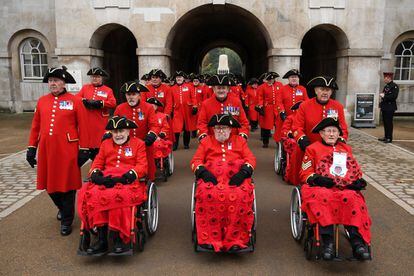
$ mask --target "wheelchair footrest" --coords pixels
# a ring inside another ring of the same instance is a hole
[[[109,256],[132,256],[133,254],[133,249],[130,249],[121,253],[113,253],[113,252],[106,254]]]

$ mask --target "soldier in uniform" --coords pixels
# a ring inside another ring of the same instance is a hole
[[[136,137],[144,141],[146,146],[147,159],[148,163],[148,177],[151,181],[155,180],[155,174],[156,168],[153,153],[153,144],[156,140],[159,132],[159,125],[158,125],[154,109],[152,105],[143,100],[143,94],[148,93],[147,87],[133,81],[130,81],[121,86],[121,93],[124,93],[128,102],[118,105],[113,115],[123,116],[132,121],[139,127],[132,129],[131,134],[132,137]]]
[[[67,71],[66,67],[49,69],[43,79],[43,83],[48,83],[50,93],[39,98],[32,123],[26,159],[33,169],[37,163],[37,189],[41,190],[45,189],[59,210],[57,217],[61,222],[60,234],[65,236],[70,234],[72,230],[71,226],[74,218],[74,207],[76,191],[81,187],[81,175],[80,168],[89,158],[88,139],[86,111],[81,99],[67,92],[65,88],[65,83],[76,83],[73,77]],[[35,157],[38,152],[38,163]]]
[[[170,127],[167,116],[163,113],[159,111],[158,112],[158,107],[162,107],[162,103],[155,98],[153,96],[152,98],[148,98],[146,101],[154,107],[155,112],[157,121],[159,128],[159,132],[158,137],[162,139],[171,140],[172,140],[172,137],[170,137]]]
[[[276,78],[280,76],[274,72],[268,72],[264,77],[264,83],[259,86],[257,94],[258,94],[258,104],[257,108],[259,115],[263,116],[259,122],[261,129],[261,134],[263,141],[263,148],[267,148],[269,143],[269,139],[271,134],[271,130],[274,128],[276,120],[278,115],[276,114],[281,111],[279,110],[280,104],[280,93],[282,86],[283,86],[281,82],[276,81]],[[285,119],[285,114],[283,113],[279,115],[284,116],[281,120]],[[281,129],[281,125],[276,127]]]
[[[253,78],[251,79],[250,79],[247,85],[246,92],[246,100],[245,100],[248,110],[248,116],[250,123],[251,127],[251,131],[255,131],[258,127],[258,114],[255,108],[257,104],[257,90],[259,82],[257,78]]]
[[[142,75],[141,79],[140,79],[145,86],[149,86],[151,83],[151,79],[148,73],[143,75]]]
[[[201,109],[201,105],[205,98],[207,93],[206,90],[206,86],[201,81],[202,77],[201,76],[196,74],[193,74],[190,76],[192,80],[192,86],[193,96],[195,100],[197,108],[192,110],[191,119],[191,124],[194,125],[194,129],[198,128],[197,127],[198,116],[199,112],[197,112]],[[192,138],[196,138],[197,136],[197,132],[196,130],[192,132]]]
[[[307,85],[313,89],[316,96],[306,101],[301,104],[294,119],[292,127],[293,131],[293,135],[299,146],[303,151],[312,143],[316,141],[320,141],[321,137],[316,133],[312,133],[312,129],[324,118],[330,117],[338,119],[343,134],[338,138],[342,141],[345,142],[348,137],[348,131],[347,124],[345,120],[344,109],[341,103],[331,98],[333,91],[339,89],[333,77],[325,76],[318,76],[309,81]]]
[[[211,97],[203,102],[201,108],[197,123],[198,135],[199,141],[207,136],[212,134],[212,129],[208,127],[208,123],[211,117],[216,114],[231,114],[241,125],[241,129],[234,129],[232,133],[237,133],[246,139],[248,138],[249,132],[249,124],[241,102],[237,97],[228,96],[231,87],[234,83],[228,75],[222,75],[218,74],[208,78],[207,85],[211,85],[215,95]]]
[[[163,112],[170,118],[172,111],[173,100],[170,88],[167,84],[162,83],[167,77],[163,71],[159,69],[154,69],[149,72],[149,76],[151,79],[151,83],[147,87],[149,92],[142,94],[144,102],[145,102],[147,98],[154,97],[158,100],[163,103],[163,107],[160,107],[160,111]]]
[[[88,146],[90,150],[90,159],[94,159],[98,152],[101,142],[102,135],[105,133],[105,128],[108,120],[109,110],[116,107],[116,101],[112,89],[104,85],[103,84],[103,78],[107,78],[108,74],[102,69],[98,67],[90,69],[86,74],[91,77],[91,83],[84,85],[77,95],[77,96],[81,98],[83,103],[87,109],[88,131],[89,141]]]
[[[173,97],[173,116],[172,120],[173,130],[175,136],[175,140],[173,150],[177,150],[179,142],[180,134],[183,131],[183,140],[185,149],[189,149],[190,137],[190,132],[196,129],[196,125],[191,122],[191,118],[192,114],[197,112],[197,108],[196,101],[194,97],[193,88],[190,84],[184,82],[185,74],[183,71],[176,71],[175,76],[176,84],[170,88],[171,93]]]
[[[380,108],[382,113],[382,117],[384,126],[384,137],[377,140],[382,141],[385,143],[391,143],[393,138],[393,118],[394,114],[397,109],[396,99],[397,99],[399,91],[398,85],[393,82],[393,72],[384,72],[384,79],[385,85],[382,93],[380,93]]]

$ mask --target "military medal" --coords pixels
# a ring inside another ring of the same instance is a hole
[[[69,100],[65,101],[60,101],[59,104],[59,109],[64,110],[73,110],[73,102]]]
[[[343,177],[346,175],[347,171],[346,163],[347,159],[347,153],[334,152],[333,155],[333,162],[330,168],[330,173],[333,175]]]
[[[99,91],[101,90],[97,91],[97,96],[104,97],[102,98],[107,98],[108,95],[107,94],[105,91]]]
[[[132,151],[130,147],[126,147],[125,150],[125,156],[128,157],[132,156]]]

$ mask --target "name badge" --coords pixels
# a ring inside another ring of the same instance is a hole
[[[334,152],[333,155],[333,162],[330,168],[330,173],[333,175],[343,177],[346,175],[347,171],[346,163],[347,161],[347,153]]]
[[[160,118],[158,118],[158,121],[159,125],[162,125],[162,119]]]
[[[232,150],[232,144],[230,141],[227,146],[228,151],[229,150]]]
[[[140,111],[138,113],[138,120],[142,120],[140,121],[144,120],[145,116],[144,118],[144,113]]]
[[[107,98],[108,96],[108,94],[104,91],[97,91],[96,93],[98,94],[96,95],[102,97]]]
[[[328,109],[327,112],[327,118],[338,118],[338,111],[333,109]]]
[[[158,91],[157,93],[157,97],[162,98],[164,97],[164,92],[162,91]]]
[[[126,147],[125,150],[125,156],[128,157],[132,156],[133,154],[132,153],[132,149],[130,147]]]
[[[182,91],[188,91],[189,90],[188,87],[183,87]]]
[[[303,94],[304,93],[300,90],[296,90],[296,96],[302,96]]]
[[[64,110],[73,110],[73,102],[69,100],[67,101],[60,101],[59,104],[59,109]]]

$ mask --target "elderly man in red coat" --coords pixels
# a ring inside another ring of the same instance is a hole
[[[240,124],[229,114],[215,114],[210,120],[208,126],[213,128],[214,134],[208,136],[202,140],[191,162],[191,167],[197,179],[197,185],[195,205],[195,212],[197,239],[199,245],[207,250],[236,252],[241,249],[247,247],[251,233],[254,216],[252,211],[253,195],[253,185],[250,178],[256,165],[256,159],[250,150],[245,139],[238,135],[232,134],[232,128],[239,128]]]
[[[257,90],[259,82],[259,80],[255,78],[251,78],[247,84],[246,93],[245,91],[246,97],[245,102],[248,108],[248,116],[250,123],[251,127],[251,131],[255,131],[258,127],[258,113],[256,109],[257,103]]]
[[[148,89],[144,86],[134,81],[130,81],[121,86],[121,93],[125,93],[127,102],[118,105],[113,115],[123,116],[132,121],[139,127],[132,129],[131,134],[132,137],[136,137],[144,141],[147,149],[148,173],[148,177],[151,181],[155,180],[155,176],[156,168],[153,156],[153,144],[156,140],[159,132],[159,127],[153,106],[143,100],[144,97],[142,95],[148,92]]]
[[[171,116],[173,105],[173,100],[169,85],[163,83],[163,80],[167,79],[167,77],[163,71],[159,69],[152,69],[148,74],[151,80],[151,84],[147,85],[148,93],[143,94],[143,101],[146,101],[147,98],[154,97],[158,100],[163,103],[163,108],[160,107],[160,111],[165,113],[169,117]]]
[[[76,192],[81,186],[81,175],[80,168],[89,158],[87,122],[86,111],[81,99],[67,92],[65,88],[65,83],[76,83],[73,77],[67,71],[65,66],[61,68],[50,68],[43,78],[43,82],[48,83],[50,93],[39,98],[32,123],[26,159],[33,169],[37,163],[37,189],[41,190],[45,189],[59,210],[57,217],[61,222],[60,234],[65,236],[70,234],[72,230],[71,226],[74,218],[74,205]],[[38,153],[38,163],[35,157]]]
[[[197,74],[191,74],[190,76],[192,80],[192,86],[193,96],[195,100],[196,104],[196,108],[192,109],[191,119],[191,123],[195,131],[192,132],[192,138],[196,138],[197,136],[197,123],[198,119],[199,111],[201,108],[202,102],[206,99],[207,95],[206,97],[207,92],[206,87],[202,81],[202,76],[201,76]]]
[[[349,234],[354,257],[361,260],[369,260],[370,254],[367,245],[370,244],[371,235],[370,231],[371,221],[361,190],[365,189],[367,183],[362,177],[362,172],[352,153],[351,147],[340,141],[339,137],[343,134],[338,118],[329,117],[324,119],[316,125],[312,132],[321,136],[321,141],[317,141],[306,148],[300,173],[300,177],[303,184],[301,189],[302,203],[302,209],[306,212],[309,222],[313,224],[318,223],[323,248],[322,257],[326,260],[332,260],[335,255],[333,225],[338,224],[344,225]]]
[[[112,138],[102,142],[99,152],[91,166],[89,174],[91,181],[82,187],[79,193],[78,202],[78,213],[86,231],[96,228],[98,233],[98,238],[96,242],[88,247],[88,245],[82,245],[88,255],[104,255],[108,250],[108,230],[112,231],[113,243],[113,254],[121,254],[129,250],[129,245],[131,238],[132,207],[141,205],[147,198],[145,183],[140,183],[139,179],[144,177],[147,173],[146,147],[143,141],[137,138],[130,136],[130,130],[137,128],[137,125],[124,117],[115,116],[108,121],[106,129],[111,132]]]
[[[344,109],[341,103],[331,98],[333,91],[339,89],[333,77],[325,76],[318,76],[308,82],[308,87],[313,88],[316,95],[316,97],[306,101],[302,104],[298,110],[293,123],[293,135],[303,152],[308,145],[316,141],[320,141],[321,139],[320,134],[312,133],[312,129],[324,118],[330,117],[338,119],[343,134],[339,139],[344,142],[345,142],[348,137],[348,130],[346,120],[345,121]]]
[[[202,103],[197,125],[199,141],[208,135],[212,135],[213,133],[212,129],[208,127],[208,123],[214,114],[230,114],[242,125],[238,130],[234,128],[233,133],[238,134],[246,139],[248,138],[249,132],[249,123],[241,102],[237,97],[228,96],[230,87],[234,85],[234,82],[229,75],[214,75],[208,79],[207,84],[213,87],[214,95]]]
[[[300,85],[299,81],[302,77],[300,73],[297,69],[290,69],[283,77],[283,79],[288,79],[288,84],[284,85],[281,90],[280,95],[279,107],[275,109],[275,116],[277,116],[276,125],[282,125],[284,120],[291,114],[297,111],[291,110],[291,107],[297,103],[309,99],[308,97],[306,88]],[[274,137],[276,142],[280,141],[281,135],[281,127],[276,128]]]
[[[110,76],[102,69],[98,67],[90,69],[86,74],[91,77],[91,83],[84,85],[77,95],[77,96],[81,98],[83,103],[87,109],[88,131],[89,141],[88,146],[90,150],[90,159],[94,159],[99,150],[102,137],[105,133],[105,129],[108,119],[110,109],[116,108],[116,101],[112,89],[103,84],[103,79]]]
[[[184,82],[185,74],[183,71],[176,71],[175,76],[176,84],[170,88],[173,98],[173,116],[172,120],[173,130],[175,136],[175,140],[173,150],[177,150],[180,136],[181,132],[183,132],[183,141],[185,149],[189,149],[190,137],[190,132],[195,130],[196,128],[195,124],[191,122],[193,112],[197,112],[197,107],[196,100],[194,97],[193,88],[191,84]]]
[[[274,110],[280,106],[280,93],[282,86],[283,86],[281,82],[276,81],[276,78],[280,76],[274,72],[269,72],[265,74],[263,79],[264,83],[259,86],[257,93],[258,97],[258,101],[257,110],[260,116],[262,116],[259,120],[259,124],[261,128],[261,134],[263,141],[263,148],[267,148],[269,143],[269,139],[271,135],[271,130],[274,128],[277,117]],[[281,125],[277,126],[278,129]]]

